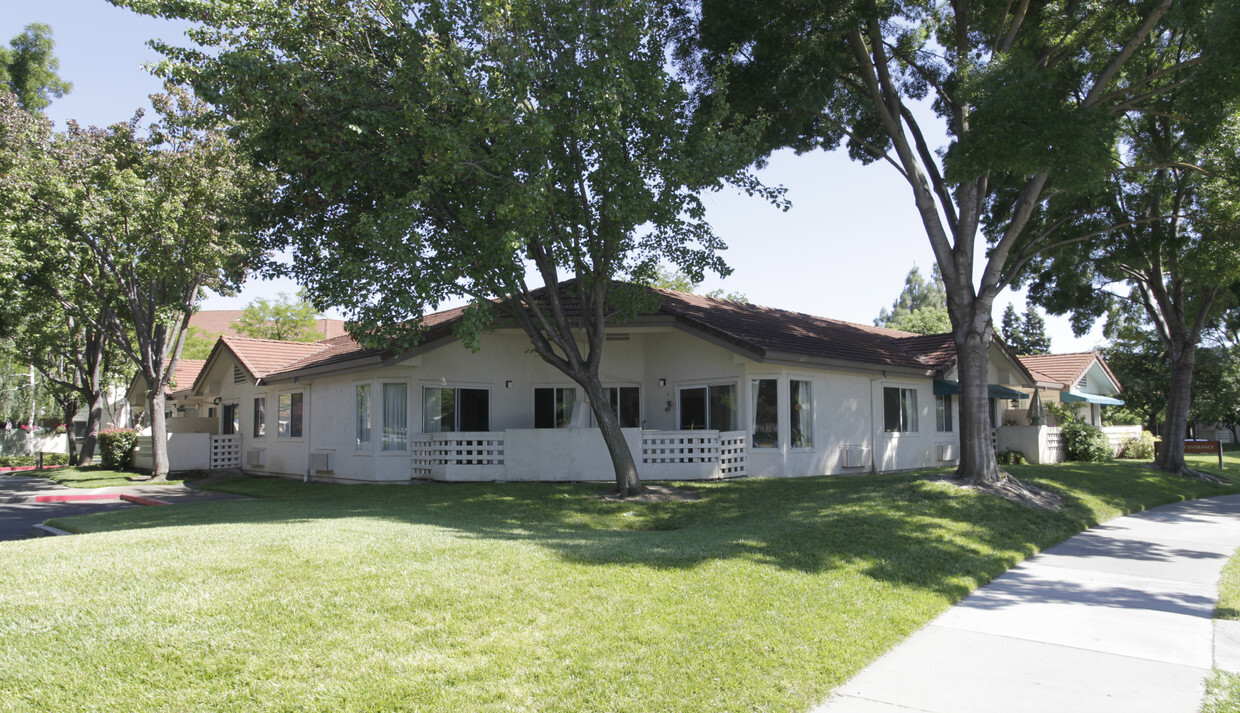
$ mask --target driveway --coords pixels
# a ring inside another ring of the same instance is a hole
[[[0,476],[0,541],[25,539],[33,535],[34,526],[53,518],[109,511],[143,506],[136,503],[118,499],[121,495],[136,496],[138,500],[152,499],[169,504],[179,504],[241,498],[241,496],[195,489],[181,485],[138,485],[90,489],[68,488],[48,479],[23,475]],[[67,502],[52,501],[58,498],[73,499]]]

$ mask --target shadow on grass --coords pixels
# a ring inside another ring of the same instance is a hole
[[[1017,476],[1063,492],[1072,506],[1062,513],[1038,511],[912,475],[745,480],[681,485],[701,493],[701,500],[656,504],[603,501],[595,497],[602,486],[534,483],[386,486],[303,484],[266,479],[241,479],[215,485],[218,490],[253,496],[256,500],[137,510],[58,521],[58,525],[84,532],[174,526],[290,523],[358,518],[449,529],[470,538],[531,542],[575,563],[660,568],[691,568],[713,560],[739,560],[812,574],[834,569],[853,569],[876,579],[917,586],[957,599],[1031,555],[1095,523],[1099,507],[1125,513],[1180,500],[1240,491],[1184,481],[1126,465],[1068,466],[1022,468]]]

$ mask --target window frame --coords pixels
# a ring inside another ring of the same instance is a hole
[[[552,430],[570,428],[577,399],[576,394],[577,386],[553,385],[541,385],[533,387],[532,405],[533,409],[533,423],[535,429],[546,430]],[[549,426],[539,426],[539,391],[552,391],[551,397],[552,417],[553,424]],[[555,423],[559,414],[557,407],[564,392],[571,392],[572,402],[563,402],[565,406],[564,411],[566,416],[562,424]]]
[[[471,432],[490,432],[493,424],[493,407],[492,390],[491,386],[445,384],[422,384],[421,392],[422,396],[419,409],[422,420],[422,433],[457,433],[466,432],[460,430],[461,414],[459,407],[454,407],[454,430],[450,431],[438,430],[427,430],[426,396],[427,390],[443,391],[452,389],[455,393],[454,399],[459,403],[461,390],[481,391],[486,393],[487,403],[486,420],[488,428],[484,431],[467,431]]]
[[[642,389],[639,384],[617,384],[610,386],[604,386],[603,390],[608,399],[608,407],[612,406],[612,397],[613,391],[615,396],[615,402],[613,411],[622,428],[641,428],[644,420],[643,415]],[[621,406],[620,395],[622,389],[635,389],[637,392],[637,403],[636,425],[629,426],[625,426],[621,413]],[[708,404],[709,402],[709,391],[708,393]]]
[[[749,401],[748,438],[750,450],[767,451],[772,451],[780,449],[783,441],[783,433],[780,422],[780,416],[781,392],[779,375],[759,375],[749,376]],[[761,393],[760,382],[772,382],[774,386],[774,403],[772,407],[774,422],[774,437],[771,445],[758,445],[757,437],[758,431],[758,398]]]
[[[814,382],[812,378],[788,375],[788,405],[786,411],[788,418],[788,441],[790,450],[800,452],[809,452],[814,450],[814,414],[815,410],[814,397]],[[804,384],[808,395],[806,407],[801,410],[806,412],[807,428],[802,431],[803,440],[802,445],[796,445],[794,435],[794,418],[798,413],[793,397],[793,382]]]
[[[277,431],[276,436],[278,440],[291,441],[298,441],[304,438],[305,412],[305,389],[278,392],[277,399]],[[289,417],[288,433],[282,433],[280,427],[280,417],[283,409],[281,403],[287,397],[289,401]],[[293,396],[297,396],[301,406],[297,411],[297,435],[292,435],[293,413]]]
[[[902,385],[887,385],[882,385],[883,393],[883,426],[885,435],[892,436],[920,433],[920,421],[918,391],[917,387]],[[897,391],[897,397],[899,426],[895,429],[889,428],[887,391]],[[910,401],[907,396],[912,396],[910,409]]]
[[[266,394],[261,395],[257,395],[253,397],[252,414],[253,422],[251,428],[252,438],[266,438]]]
[[[393,454],[400,455],[407,454],[410,449],[410,419],[412,412],[410,405],[410,385],[408,380],[400,379],[380,379],[379,384],[380,419],[379,439],[371,438],[372,443],[377,442],[378,451],[382,454]],[[389,447],[388,424],[388,386],[399,386],[404,388],[404,428],[402,441],[391,440],[393,447]],[[371,408],[373,415],[374,411],[373,401]]]
[[[936,433],[954,433],[955,420],[953,410],[953,400],[951,394],[936,394],[935,399],[936,405],[935,409],[936,413]]]
[[[676,420],[677,430],[717,430],[721,432],[728,430],[737,430],[736,423],[739,411],[735,399],[739,391],[739,385],[737,380],[717,380],[719,381],[696,382],[676,386]],[[682,394],[684,390],[705,389],[706,393],[705,406],[706,424],[703,428],[683,429],[683,419]],[[734,400],[731,410],[731,419],[733,423],[731,429],[720,429],[713,422],[713,418],[711,414],[711,389],[720,387],[729,387],[733,388]]]
[[[353,382],[353,403],[354,451],[358,453],[372,453],[375,447],[374,430],[374,405],[373,401],[374,391],[372,381]],[[361,405],[358,392],[363,388],[367,389],[366,400],[366,442],[362,443],[360,436],[362,422],[361,417]]]

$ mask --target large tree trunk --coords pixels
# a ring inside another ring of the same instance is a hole
[[[66,433],[68,457],[69,463],[78,466],[83,465],[78,457],[78,448],[73,419],[77,412],[78,408],[78,403],[74,400],[69,400],[61,403],[64,424],[66,429]]]
[[[36,371],[32,364],[29,369],[30,404],[26,448],[28,456],[34,456],[35,450],[35,435],[37,410],[36,387]]]
[[[79,466],[89,465],[94,456],[103,415],[104,395],[101,389],[96,388],[91,394],[88,406],[88,417],[78,462]]]
[[[644,491],[633,455],[624,436],[616,414],[612,410],[597,373],[587,373],[581,378],[575,379],[584,389],[591,403],[591,408],[612,461],[616,480],[617,492],[622,497],[637,495]]]
[[[152,479],[159,481],[166,480],[169,472],[169,462],[167,449],[166,422],[164,415],[165,395],[162,387],[158,386],[159,380],[151,378],[148,382],[153,381],[157,384],[156,388],[148,390],[147,397],[148,410],[150,417],[152,452]]]
[[[960,392],[960,461],[955,477],[975,485],[993,484],[1002,480],[1003,475],[999,468],[992,438],[988,378],[990,335],[973,330],[956,330],[956,341],[958,373]]]
[[[1184,441],[1187,430],[1196,348],[1194,343],[1183,343],[1170,350],[1172,355],[1171,368],[1171,381],[1168,393],[1164,435],[1157,463],[1158,468],[1168,473],[1183,473],[1186,469],[1184,458]]]

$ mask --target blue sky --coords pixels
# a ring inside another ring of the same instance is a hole
[[[927,275],[934,258],[913,205],[909,188],[891,167],[881,164],[866,166],[851,162],[843,152],[797,155],[781,151],[759,174],[768,185],[783,185],[793,206],[786,214],[757,199],[727,190],[706,197],[711,224],[730,246],[724,256],[735,272],[725,280],[709,278],[702,288],[742,292],[754,303],[866,324],[895,299],[910,268],[915,264]],[[6,42],[32,21],[52,25],[62,77],[74,84],[72,92],[53,103],[47,112],[60,129],[70,117],[84,124],[103,125],[128,119],[139,106],[149,108],[148,95],[160,90],[160,83],[142,67],[161,58],[144,44],[150,37],[186,43],[181,24],[137,15],[99,0],[0,0],[0,41]],[[239,309],[251,300],[297,290],[292,282],[251,280],[238,297],[211,296],[203,306],[208,309]],[[1102,342],[1100,328],[1080,340],[1073,337],[1065,318],[1047,317],[1054,352],[1088,351]],[[995,308],[996,324],[1009,301],[1024,311],[1023,295],[1002,293]]]

